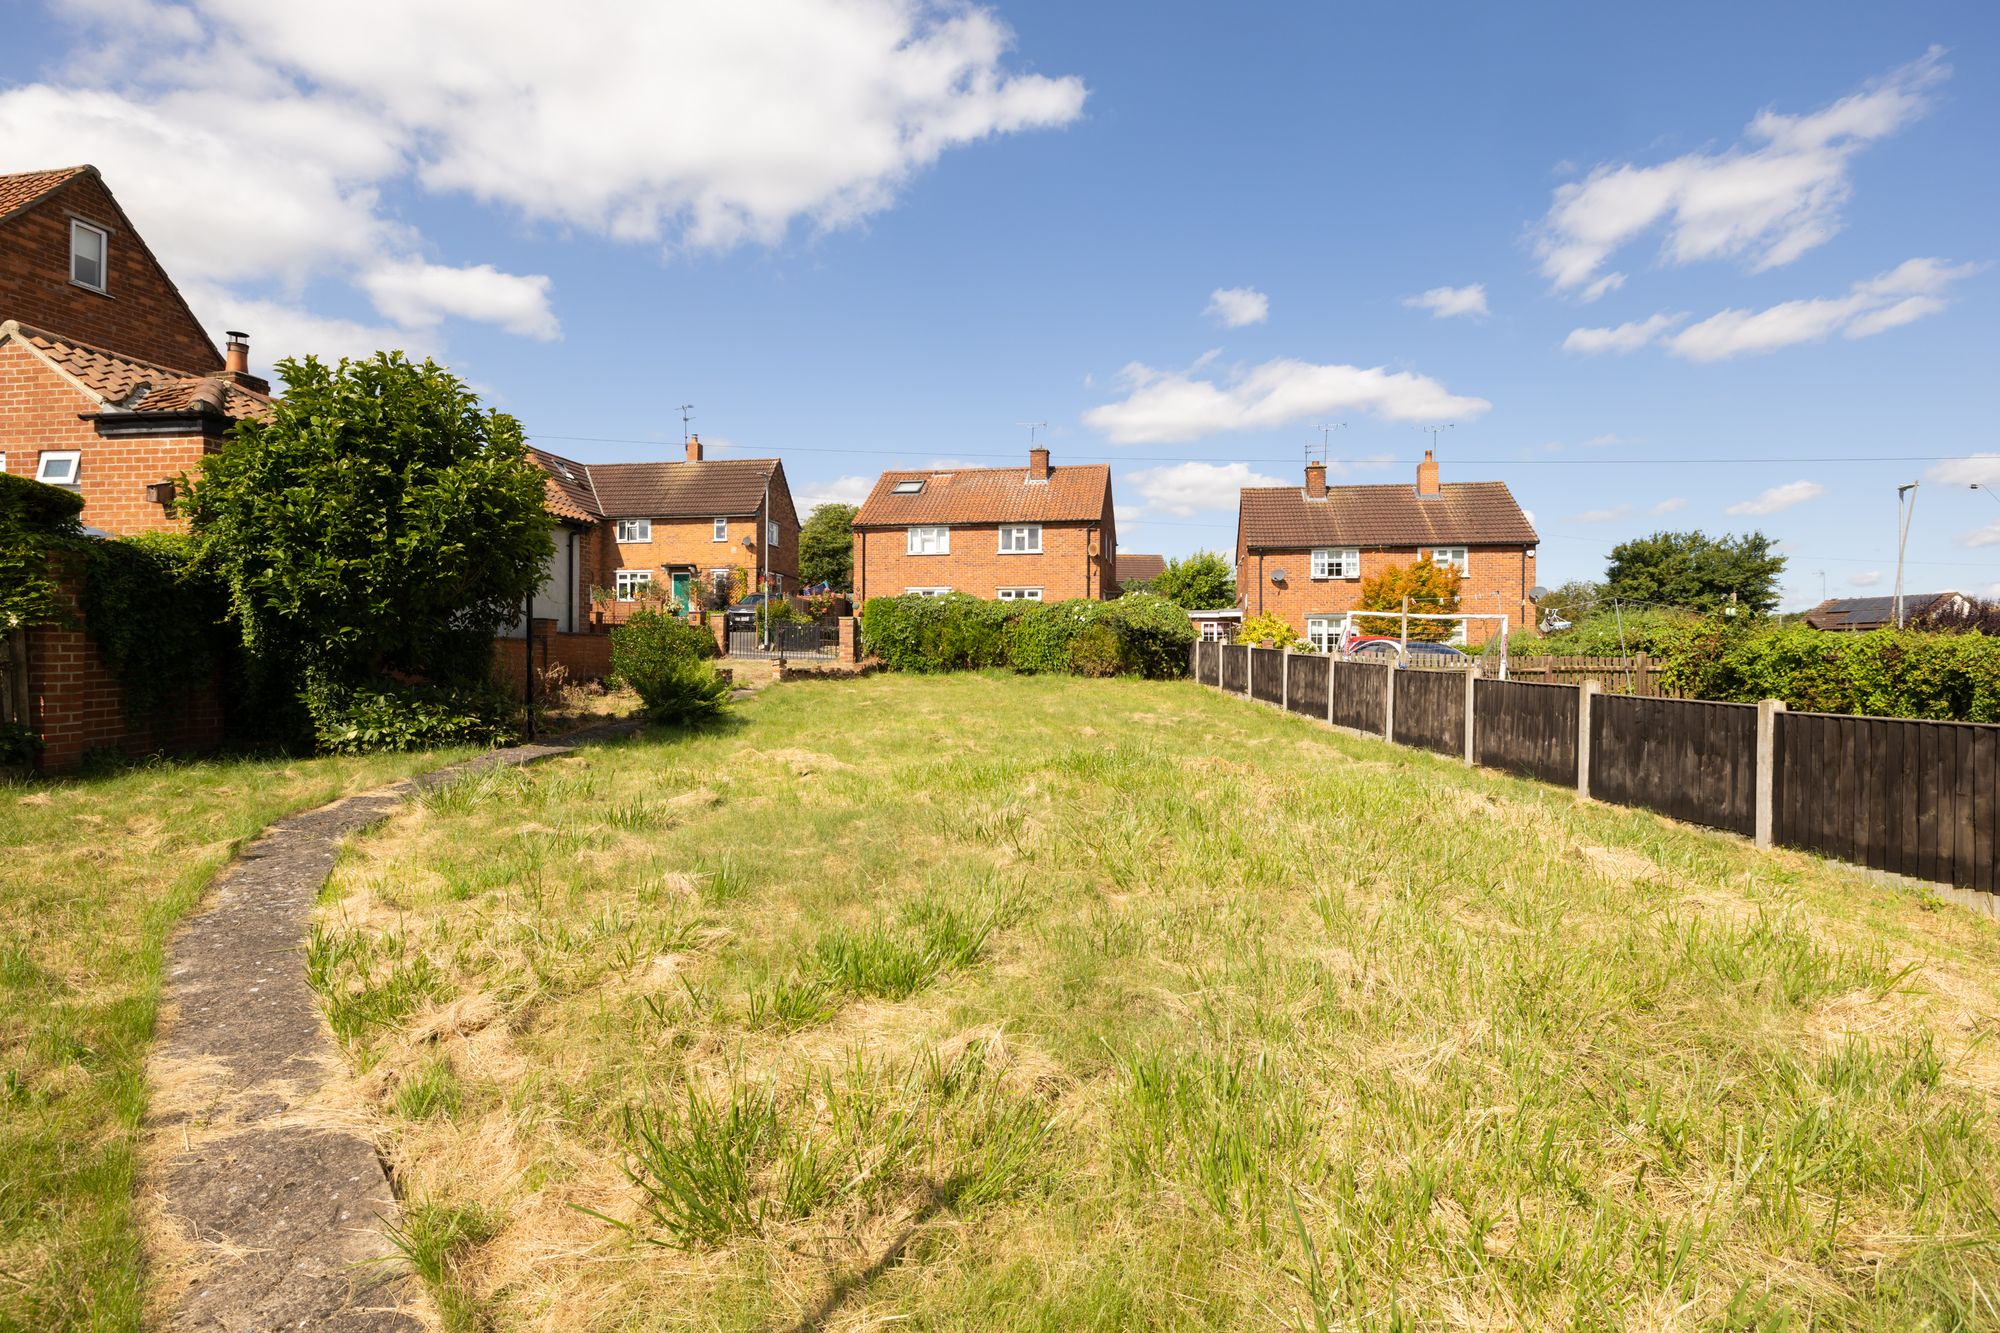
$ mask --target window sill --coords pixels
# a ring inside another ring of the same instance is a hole
[[[67,283],[72,287],[98,297],[111,300],[117,299],[105,289],[91,286],[71,277]]]

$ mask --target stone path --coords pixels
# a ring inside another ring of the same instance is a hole
[[[357,1333],[413,1333],[425,1327],[421,1286],[395,1262],[386,1227],[400,1223],[400,1211],[369,1134],[367,1108],[347,1101],[346,1079],[306,977],[303,946],[316,900],[345,837],[384,818],[410,795],[472,770],[529,763],[637,729],[634,722],[614,722],[542,743],[513,747],[284,819],[272,824],[215,880],[202,907],[169,942],[162,1026],[148,1065],[152,1099],[141,1201],[156,1275],[165,1282],[164,1323],[174,1330],[353,1330]]]

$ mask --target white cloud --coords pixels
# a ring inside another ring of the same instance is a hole
[[[1994,520],[1976,531],[1962,536],[1957,539],[1962,545],[1975,548],[2000,545],[2000,520]]]
[[[1275,487],[1287,484],[1282,480],[1256,473],[1245,463],[1214,464],[1194,461],[1134,471],[1127,478],[1152,511],[1184,517],[1203,511],[1235,509],[1239,502],[1238,492],[1245,487]]]
[[[809,515],[812,509],[822,504],[835,503],[859,505],[871,492],[876,478],[852,474],[841,476],[830,481],[805,484],[797,499],[797,507],[800,515]]]
[[[1849,575],[1846,581],[1850,586],[1860,588],[1874,587],[1882,582],[1883,574],[1879,571],[1866,571]]]
[[[1409,372],[1338,364],[1324,365],[1283,358],[1227,373],[1221,380],[1198,378],[1193,371],[1161,371],[1133,362],[1120,373],[1129,395],[1121,401],[1089,409],[1082,419],[1117,443],[1164,443],[1194,440],[1213,433],[1274,428],[1345,412],[1367,412],[1386,420],[1416,422],[1475,417],[1491,407],[1487,400],[1450,394],[1437,380]]]
[[[1637,439],[1612,433],[1604,433],[1587,438],[1582,443],[1582,447],[1589,448],[1596,448],[1638,443]]]
[[[1572,516],[1572,521],[1591,524],[1611,522],[1624,517],[1632,512],[1633,506],[1629,503],[1620,503],[1611,507],[1586,511]]]
[[[1934,465],[1925,473],[1928,480],[1948,485],[1962,486],[1975,484],[2000,488],[2000,453],[1984,452]]]
[[[1687,318],[1686,314],[1658,313],[1643,321],[1628,322],[1614,327],[1581,327],[1570,331],[1562,345],[1563,350],[1582,354],[1615,353],[1629,353],[1654,342],[1659,336]]]
[[[369,285],[384,313],[426,329],[445,316],[486,320],[531,337],[554,336],[545,280],[442,259],[383,197],[400,190],[458,194],[558,229],[678,248],[779,241],[800,224],[822,230],[851,225],[892,205],[911,179],[950,149],[1004,133],[1069,124],[1082,113],[1081,81],[1009,69],[1010,31],[990,9],[931,0],[773,0],[759,5],[603,0],[585,21],[552,21],[548,7],[519,0],[352,0],[340,5],[266,5],[244,0],[90,0],[64,9],[76,28],[72,52],[46,80],[0,91],[0,171],[94,161],[175,277],[295,301],[309,282],[328,277]]]
[[[549,304],[551,281],[545,276],[522,276],[503,273],[489,265],[455,268],[410,261],[383,265],[362,275],[361,283],[381,313],[405,327],[430,327],[449,315],[496,325],[511,333],[546,341],[560,336],[560,326]]]
[[[1871,336],[1945,309],[1942,291],[1982,267],[1974,262],[1954,266],[1934,258],[1916,258],[1876,277],[1855,283],[1844,297],[1789,301],[1758,311],[1728,309],[1686,328],[1666,340],[1668,351],[1681,358],[1704,362],[1765,353],[1802,343],[1823,341],[1837,331],[1850,340]]]
[[[1483,316],[1489,313],[1484,285],[1476,283],[1464,287],[1456,288],[1441,286],[1404,299],[1402,303],[1406,307],[1429,310],[1435,319],[1469,315]]]
[[[1578,299],[1585,303],[1594,302],[1608,293],[1622,288],[1626,281],[1626,275],[1618,272],[1612,272],[1603,275],[1587,284],[1578,295]]]
[[[1950,74],[1935,46],[1924,55],[1849,96],[1804,116],[1763,110],[1749,124],[1744,141],[1717,152],[1695,152],[1650,167],[1626,163],[1599,165],[1580,181],[1559,186],[1535,240],[1543,272],[1555,288],[1594,298],[1622,282],[1621,274],[1598,274],[1612,254],[1657,225],[1665,228],[1662,259],[1671,263],[1738,258],[1757,271],[1789,263],[1837,233],[1850,189],[1848,174],[1852,156],[1920,117],[1929,105],[1931,89]]]
[[[194,309],[214,315],[214,328],[249,330],[253,371],[276,380],[273,363],[279,359],[314,355],[329,363],[344,358],[363,359],[381,350],[401,350],[415,360],[438,355],[439,349],[434,333],[318,316],[287,303],[240,296],[228,289],[206,284],[184,283],[181,289]]]
[[[1655,515],[1665,515],[1685,508],[1688,502],[1686,498],[1676,496],[1666,498],[1661,500],[1650,507],[1650,512]]]
[[[1253,288],[1219,288],[1212,292],[1205,314],[1216,319],[1226,327],[1236,328],[1265,322],[1268,316],[1269,300],[1267,295]]]
[[[1779,512],[1821,496],[1826,492],[1824,486],[1814,482],[1802,480],[1768,489],[1753,499],[1729,506],[1724,512],[1731,515],[1767,515]]]

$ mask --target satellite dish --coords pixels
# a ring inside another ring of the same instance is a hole
[[[1287,571],[1281,567],[1272,569],[1270,576],[1271,580],[1274,584],[1279,583],[1283,583],[1287,577]]]
[[[1545,586],[1537,585],[1530,589],[1528,594],[1530,599],[1539,601],[1547,596],[1549,591]]]

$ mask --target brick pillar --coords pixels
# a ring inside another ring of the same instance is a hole
[[[859,618],[855,616],[843,616],[838,619],[838,660],[849,665],[858,663],[860,656],[859,629],[860,625]]]

